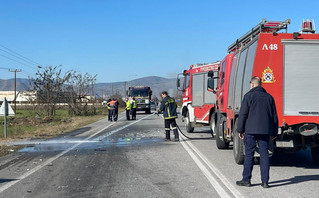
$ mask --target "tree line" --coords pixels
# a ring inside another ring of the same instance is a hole
[[[96,110],[94,106],[95,99],[94,94],[93,87],[96,80],[96,76],[97,75],[93,76],[87,73],[83,74],[77,72],[72,70],[66,72],[62,72],[62,66],[55,66],[39,67],[34,78],[31,78],[31,81],[33,89],[36,93],[36,100],[34,101],[37,105],[33,105],[34,110],[36,110],[37,114],[45,116],[54,116],[57,108],[57,104],[63,104],[68,107],[68,113],[71,115],[92,115],[96,113]],[[88,102],[94,104],[89,107]]]

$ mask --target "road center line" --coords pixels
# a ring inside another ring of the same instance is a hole
[[[222,187],[210,173],[200,160],[197,158],[199,157],[209,168],[223,183],[236,198],[244,198],[244,197],[228,180],[208,159],[189,141],[185,141],[185,140],[182,136],[181,140],[182,139],[181,143],[185,149],[190,155],[201,170],[221,197],[230,197],[227,193]],[[194,152],[199,156],[197,157],[194,153]]]
[[[11,181],[0,187],[0,193],[1,193],[12,186],[34,173],[53,162],[55,160],[59,158],[75,148],[82,144],[86,141],[97,135],[108,128],[114,125],[117,122],[113,122],[95,133],[84,139],[84,141],[76,144],[64,151],[60,153],[55,156],[50,158],[41,164],[28,171],[22,175],[16,178],[16,180],[12,181]],[[117,132],[134,124],[140,121],[153,115],[154,114],[150,114],[150,115],[144,117],[131,123],[119,128],[120,129],[116,129],[110,132],[105,136],[107,136],[111,135]],[[119,120],[123,118],[123,117],[119,119]]]
[[[205,166],[198,158],[186,143],[185,143],[183,138],[182,137],[183,141],[180,142],[184,148],[189,154],[193,160],[203,173],[206,177],[213,187],[217,192],[220,196],[221,197],[226,198],[230,198],[230,197],[227,193],[213,176]]]

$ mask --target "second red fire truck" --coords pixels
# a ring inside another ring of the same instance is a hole
[[[208,72],[215,72],[217,73],[220,62],[214,62],[216,63],[201,64],[197,64],[191,65],[189,69],[178,75],[177,82],[177,86],[182,92],[183,104],[181,110],[182,119],[185,123],[186,128],[187,132],[193,132],[194,130],[195,124],[202,124],[206,125],[211,123],[210,120],[215,108],[216,97],[214,93],[207,90]],[[210,126],[213,128],[216,126]]]

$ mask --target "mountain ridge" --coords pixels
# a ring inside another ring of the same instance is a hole
[[[176,78],[167,78],[156,76],[148,76],[144,77],[127,81],[99,83],[94,83],[94,92],[96,97],[105,99],[113,94],[113,95],[117,93],[125,97],[125,90],[127,90],[129,86],[150,86],[153,92],[153,96],[159,97],[159,93],[164,90],[168,91],[169,94],[173,96],[176,91]],[[21,78],[17,78],[16,85],[17,83],[17,91],[21,91],[32,90],[32,84],[29,79]],[[14,78],[12,79],[8,79],[6,80],[0,79],[0,91],[14,91]],[[90,94],[92,93],[87,93]]]

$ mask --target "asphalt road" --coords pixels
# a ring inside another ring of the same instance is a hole
[[[270,182],[270,189],[265,189],[260,186],[259,164],[255,165],[252,182],[253,187],[237,187],[234,182],[241,179],[242,166],[235,163],[231,149],[225,150],[217,150],[214,139],[206,139],[211,137],[208,127],[196,128],[194,133],[186,135],[199,138],[207,138],[200,140],[190,140],[182,137],[179,142],[163,142],[164,134],[163,117],[154,115],[137,114],[137,121],[125,121],[122,113],[118,122],[109,122],[105,119],[82,128],[67,135],[47,141],[18,142],[14,144],[28,144],[22,151],[0,158],[0,197],[107,197],[184,197],[284,197],[319,197],[319,166],[313,166],[310,151],[306,150],[295,154],[279,152],[271,159]],[[185,131],[182,123],[178,120],[179,127]]]

